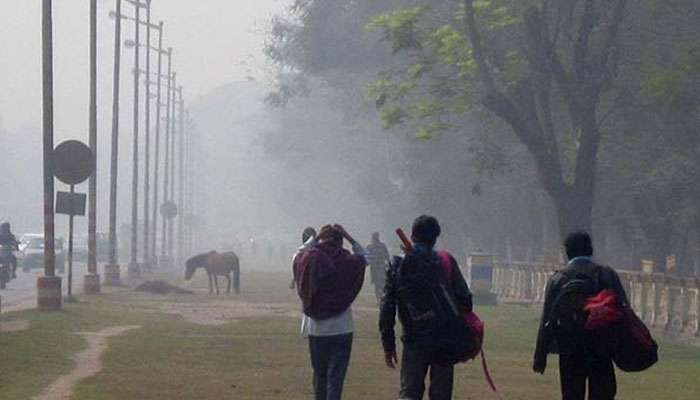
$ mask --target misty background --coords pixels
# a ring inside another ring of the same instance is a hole
[[[41,162],[41,37],[40,3],[2,0],[0,18],[0,89],[0,146],[2,150],[0,184],[4,192],[0,199],[0,220],[11,220],[15,233],[41,232],[43,220]],[[265,69],[260,61],[265,37],[265,26],[275,13],[283,8],[286,2],[274,0],[189,2],[190,1],[153,1],[152,14],[156,24],[159,18],[165,21],[164,46],[174,46],[173,70],[178,72],[178,81],[185,84],[185,98],[191,105],[216,92],[217,88],[254,77],[264,81]],[[88,142],[89,39],[88,2],[76,0],[54,1],[55,145],[66,139],[76,139]],[[107,15],[114,9],[114,1],[98,1],[98,173],[98,231],[107,232],[109,167],[111,124],[114,23]],[[120,223],[128,223],[130,214],[131,150],[133,74],[133,51],[122,45],[118,213]],[[134,39],[133,23],[123,22],[121,39]],[[56,216],[57,235],[66,236],[66,216]],[[214,171],[223,176],[231,172],[226,165],[204,169],[210,174]],[[87,218],[76,218],[76,229],[78,233],[87,231]],[[133,8],[123,1],[123,13],[133,16]],[[68,190],[67,186],[57,181],[55,190]],[[76,191],[87,192],[87,183],[77,186]],[[156,55],[152,53],[151,68],[156,69]],[[156,44],[157,34],[153,34],[151,43]],[[251,97],[247,101],[252,104],[258,100]],[[143,51],[140,63],[145,64]]]
[[[340,0],[155,1],[151,14],[166,21],[164,43],[175,48],[173,60],[202,148],[204,162],[196,167],[200,183],[196,202],[208,225],[199,234],[199,247],[251,251],[251,238],[269,252],[290,255],[305,226],[341,222],[364,243],[376,229],[396,250],[395,227],[406,227],[421,212],[436,215],[443,225],[441,244],[463,259],[469,251],[486,250],[503,259],[522,261],[559,260],[562,216],[567,201],[542,180],[548,170],[508,125],[475,100],[473,64],[460,59],[467,44],[460,36],[460,11],[453,1],[378,0],[349,2]],[[698,87],[696,46],[698,5],[688,0],[674,0],[665,4],[649,1],[627,13],[615,45],[614,74],[599,103],[601,139],[592,174],[596,176],[588,224],[594,235],[599,256],[618,268],[637,269],[642,257],[664,263],[667,255],[677,255],[681,270],[691,274],[700,262],[700,222],[697,151]],[[40,26],[39,3],[2,1],[0,20],[0,116],[1,176],[0,219],[9,219],[17,233],[41,231],[42,218],[41,189]],[[56,144],[67,138],[87,141],[88,73],[88,3],[76,0],[62,0],[54,3]],[[113,23],[107,16],[114,1],[99,1],[98,92],[98,232],[107,231],[108,163],[111,112]],[[523,25],[485,6],[484,29],[488,28],[489,50],[500,70],[518,76],[527,56],[520,53],[525,35]],[[122,48],[119,221],[126,224],[130,219],[132,53]],[[562,105],[563,94],[553,91],[553,105],[557,164],[564,187],[574,181],[582,136]],[[133,24],[124,23],[122,39],[133,38]],[[66,231],[64,217],[57,216],[58,235]],[[86,219],[77,219],[77,232],[86,231]],[[591,52],[599,51],[601,40],[593,41]],[[520,19],[520,8],[507,9]],[[414,7],[428,2],[431,8]]]

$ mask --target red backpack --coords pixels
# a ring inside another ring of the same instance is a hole
[[[486,380],[490,387],[494,392],[498,392],[487,365],[486,357],[483,350],[483,346],[485,330],[485,325],[478,315],[472,311],[462,310],[464,319],[467,327],[471,331],[471,335],[473,342],[472,351],[467,355],[465,361],[473,359],[477,356],[481,354],[482,367]],[[437,251],[438,256],[442,270],[447,282],[452,278],[452,262],[451,257],[447,251]]]
[[[618,368],[626,372],[636,372],[646,370],[658,361],[658,346],[647,327],[628,305],[620,303],[612,290],[606,289],[595,296],[588,299],[583,309],[589,313],[584,326],[585,329],[598,332],[602,335],[607,335],[610,341],[612,358]]]

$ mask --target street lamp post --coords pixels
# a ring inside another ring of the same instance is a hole
[[[177,233],[178,237],[177,244],[177,259],[179,263],[183,260],[184,252],[183,242],[184,240],[184,218],[185,214],[184,189],[184,152],[185,148],[184,144],[185,140],[185,110],[182,85],[179,92],[179,99],[180,113],[179,117],[180,131],[179,149],[178,182],[178,205],[180,208],[177,221]]]
[[[158,266],[156,249],[157,241],[157,228],[158,206],[158,183],[159,161],[159,149],[161,126],[161,97],[162,87],[161,83],[162,65],[162,56],[164,52],[162,48],[163,30],[163,22],[161,21],[158,26],[159,35],[158,46],[158,61],[156,107],[156,115],[154,161],[154,167],[153,194],[154,198],[153,203],[153,217],[152,222],[153,226],[151,234],[146,236],[148,242],[150,242],[150,250],[152,253],[149,263],[152,268]],[[150,88],[150,74],[146,74],[146,85]]]
[[[88,273],[84,278],[84,292],[88,294],[100,293],[100,277],[97,270],[96,220],[96,207],[97,203],[96,198],[96,179],[97,173],[95,167],[89,179],[88,208]],[[96,103],[97,91],[97,0],[90,0],[90,79],[89,112],[89,145],[95,159],[97,160],[97,107]]]
[[[177,162],[176,159],[176,143],[182,138],[178,138],[177,120],[180,118],[176,117],[178,101],[178,92],[180,100],[182,97],[182,86],[177,87],[174,83],[172,106],[172,118],[171,139],[170,158],[171,162],[170,167],[170,193],[169,198],[171,202],[177,204],[179,208],[180,204],[176,203],[175,193],[176,181],[176,174],[175,176]],[[175,226],[175,222],[174,218],[168,219],[168,255],[172,260],[174,256],[174,249],[175,238],[174,234]]]
[[[133,110],[133,136],[132,159],[132,200],[131,233],[130,260],[128,270],[130,277],[136,277],[140,276],[140,268],[137,260],[138,248],[138,168],[139,161],[138,157],[139,143],[139,75],[139,61],[140,49],[138,45],[140,42],[140,9],[142,5],[126,0],[135,5],[135,38],[136,46],[134,46],[134,87]]]
[[[151,0],[147,0],[146,15],[146,67],[145,96],[145,146],[144,150],[145,154],[144,161],[144,193],[143,216],[144,221],[143,230],[143,268],[150,271],[150,256],[149,221],[150,171],[150,118],[151,114],[150,109],[150,86],[149,82],[150,76],[151,46]],[[135,74],[139,75],[138,70]]]
[[[61,278],[55,276],[54,225],[54,188],[53,149],[54,118],[53,111],[53,69],[52,0],[42,0],[42,92],[43,124],[42,128],[43,138],[43,175],[44,197],[44,276],[37,279],[37,302],[39,310],[50,311],[60,310],[62,306]]]
[[[110,199],[109,222],[109,262],[105,267],[105,285],[111,286],[120,284],[120,267],[118,263],[117,252],[117,185],[118,163],[119,125],[119,99],[120,69],[121,33],[121,18],[117,17],[115,21],[114,67],[113,80],[112,128],[111,137],[110,183]],[[116,0],[116,15],[121,16],[121,0]]]
[[[169,154],[171,130],[171,92],[174,85],[175,75],[172,71],[172,48],[168,48],[168,73],[166,99],[166,126],[164,146],[163,195],[163,203],[168,201],[169,190],[168,186],[169,164],[170,158]],[[172,260],[168,257],[167,248],[167,219],[164,215],[162,219],[161,242],[161,248],[160,267],[169,268],[172,264]]]

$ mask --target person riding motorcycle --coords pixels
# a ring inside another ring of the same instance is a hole
[[[8,258],[12,268],[11,269],[12,278],[16,278],[17,260],[16,256],[12,252],[12,250],[19,250],[19,243],[14,235],[11,231],[11,226],[9,222],[4,222],[0,224],[0,247],[6,247],[11,249],[8,254],[3,256]]]

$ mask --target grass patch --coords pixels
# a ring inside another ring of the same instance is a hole
[[[206,284],[200,279],[186,286],[198,292],[193,296],[155,296],[122,290],[66,305],[66,312],[45,314],[32,311],[12,314],[10,318],[30,320],[30,330],[0,334],[0,343],[4,354],[0,369],[1,384],[0,399],[22,399],[37,394],[54,379],[72,368],[71,355],[85,347],[85,341],[73,332],[92,331],[115,325],[138,325],[142,327],[111,339],[109,348],[102,356],[103,371],[78,383],[73,400],[128,399],[300,399],[311,398],[311,373],[306,341],[299,336],[299,319],[287,317],[255,317],[217,326],[194,325],[179,316],[159,312],[161,302],[212,303],[247,301],[252,302],[296,303],[295,294],[286,289],[287,275],[260,272],[244,275],[243,296],[218,297],[206,295]],[[486,350],[494,378],[506,399],[548,400],[560,398],[556,358],[551,356],[546,376],[535,375],[530,368],[538,310],[521,306],[481,307],[477,310],[487,324]],[[351,364],[346,384],[345,399],[396,399],[399,374],[384,367],[377,329],[377,312],[371,310],[375,303],[369,291],[364,291],[355,310],[356,331]],[[654,399],[695,400],[700,392],[700,382],[695,378],[700,372],[700,348],[661,342],[661,362],[649,371],[637,374],[618,374],[620,399]],[[454,399],[483,399],[496,398],[488,391],[478,362],[458,366]]]

